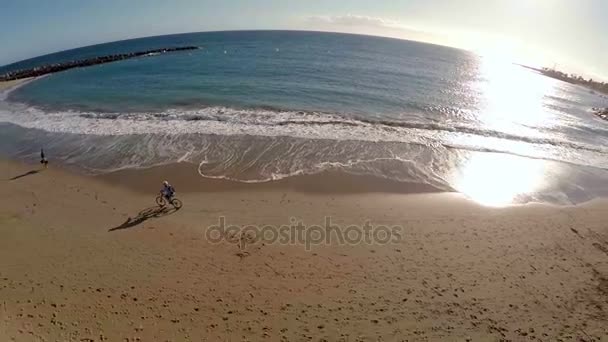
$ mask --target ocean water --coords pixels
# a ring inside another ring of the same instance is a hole
[[[127,168],[141,168],[176,162],[197,163],[201,177],[223,178],[246,182],[263,182],[298,175],[334,170],[426,184],[448,191],[458,191],[483,204],[494,205],[531,202],[578,203],[608,194],[608,124],[592,115],[592,107],[608,107],[608,99],[587,89],[545,77],[497,56],[480,56],[467,51],[410,41],[347,34],[283,31],[244,31],[183,34],[131,40],[93,46],[49,55],[0,68],[0,72],[67,60],[174,46],[197,45],[199,50],[151,56],[71,70],[41,78],[0,95],[0,153],[17,158],[33,158],[43,145],[52,159],[88,172],[100,173]]]

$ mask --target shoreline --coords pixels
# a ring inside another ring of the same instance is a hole
[[[218,179],[198,177],[196,182],[190,181],[186,188],[178,184],[180,192],[193,186],[198,191],[222,191],[227,188],[236,191],[258,191],[268,188],[287,189],[320,193],[419,193],[452,192],[455,188],[467,193],[454,179],[471,162],[489,187],[494,186],[494,174],[500,174],[503,168],[494,166],[491,156],[505,156],[542,175],[530,177],[548,180],[545,188],[529,194],[524,190],[514,195],[511,205],[523,205],[527,203],[548,203],[562,205],[576,204],[608,195],[608,188],[602,185],[608,177],[595,159],[587,165],[578,160],[577,152],[545,158],[515,151],[503,151],[491,149],[481,151],[455,147],[436,150],[434,146],[413,144],[416,153],[409,151],[411,143],[395,141],[349,140],[338,135],[334,140],[326,136],[337,132],[331,125],[319,134],[323,139],[312,138],[306,134],[291,136],[288,131],[281,131],[282,124],[273,125],[276,135],[256,135],[257,125],[242,124],[252,131],[243,130],[240,124],[222,123],[225,117],[220,120],[168,121],[172,128],[190,127],[183,132],[177,129],[170,136],[158,131],[156,125],[165,125],[164,120],[145,122],[140,125],[139,121],[90,118],[85,113],[63,116],[47,115],[43,112],[20,116],[17,109],[2,126],[9,142],[1,152],[6,155],[29,158],[38,153],[41,146],[53,146],[56,151],[48,151],[57,159],[67,159],[87,171],[104,170],[125,165],[145,165],[186,160],[197,162],[205,159],[204,153],[222,153],[222,149],[232,150],[236,164],[231,164],[224,169],[209,167],[210,174],[227,174],[248,179],[262,179],[274,174],[288,174],[294,169],[313,173],[326,160],[339,165],[362,161],[361,167],[353,168],[364,173],[367,169],[377,176],[357,176],[342,172],[324,171],[320,174],[288,176],[284,179],[249,184]],[[169,164],[167,172],[170,176],[161,176],[165,172],[152,169],[122,170],[116,175],[106,174],[99,179],[123,178],[129,174],[130,181],[123,182],[123,186],[145,189],[158,187],[140,183],[136,175],[140,172],[152,174],[157,173],[159,183],[166,178],[186,176],[193,179],[192,171],[182,172],[180,164]],[[412,153],[411,161],[393,157],[385,151],[393,149],[393,144],[401,156]],[[292,142],[304,157],[295,156],[291,161],[288,148]],[[319,147],[328,153],[307,159]],[[334,152],[347,149],[351,155],[342,156]],[[412,184],[389,179],[414,179]],[[252,147],[249,157],[239,153]],[[270,155],[263,150],[271,147],[274,154]],[[105,153],[106,148],[113,148],[116,153]],[[522,170],[516,177],[528,177]],[[199,132],[194,125],[208,128]],[[436,162],[428,163],[425,159],[435,158]],[[105,128],[118,134],[106,134]],[[95,127],[81,131],[78,127]],[[344,129],[341,134],[348,134],[350,129]],[[113,157],[124,151],[122,158]],[[227,117],[240,115],[228,113]]]
[[[529,199],[523,200],[515,198],[510,202],[493,204],[491,201],[485,205],[483,201],[478,202],[464,193],[452,188],[440,188],[427,183],[405,182],[373,175],[361,175],[341,170],[325,170],[317,173],[291,175],[272,180],[248,182],[219,177],[210,177],[199,175],[198,165],[190,162],[177,162],[141,168],[128,168],[104,172],[90,172],[75,166],[51,161],[51,167],[76,176],[85,177],[113,187],[120,187],[139,194],[156,194],[165,179],[174,185],[179,193],[219,193],[228,192],[237,193],[290,192],[314,195],[360,195],[375,194],[379,195],[438,196],[455,197],[482,207],[493,208],[507,208],[539,205],[559,208],[578,207],[590,203],[608,201],[608,197],[602,194],[570,202],[556,202],[552,198],[542,199]],[[34,162],[27,162],[22,159],[9,159],[5,155],[0,160],[38,167]]]
[[[0,178],[10,198],[0,208],[0,340],[28,341],[35,340],[155,341],[212,340],[390,340],[395,338],[434,341],[457,340],[489,341],[534,339],[543,341],[568,340],[602,341],[608,333],[605,323],[608,318],[608,237],[606,199],[563,208],[539,204],[501,208],[483,207],[453,194],[351,193],[312,193],[290,188],[231,189],[188,187],[192,180],[175,171],[178,196],[185,205],[179,211],[157,209],[154,202],[161,170],[120,172],[107,179],[70,173],[52,164],[42,172],[39,166],[0,159]],[[326,243],[313,242],[307,232],[304,237],[310,245],[252,238],[249,234],[236,240],[229,237],[219,243],[206,233],[224,217],[226,224],[238,227],[277,227],[297,220],[311,228],[330,218],[335,234],[360,227],[367,221],[374,226],[401,227],[399,237],[384,243],[333,239]]]
[[[401,182],[385,178],[365,175],[357,175],[339,171],[326,171],[309,175],[293,175],[281,179],[250,183],[226,179],[219,179],[201,176],[198,172],[198,165],[186,162],[182,162],[140,169],[126,169],[93,176],[110,184],[122,186],[138,192],[145,193],[161,184],[163,180],[169,180],[181,192],[208,192],[239,191],[243,192],[278,191],[290,191],[306,193],[329,194],[350,194],[373,193],[402,194],[421,194],[450,192],[426,184]]]
[[[77,167],[53,164],[54,166],[73,174],[91,178],[108,185],[121,187],[140,194],[155,194],[164,180],[169,181],[181,193],[264,192],[291,192],[315,195],[359,195],[374,194],[381,195],[434,196],[455,197],[481,207],[494,208],[507,208],[539,205],[560,208],[577,207],[590,203],[608,201],[608,196],[600,195],[572,202],[555,202],[550,199],[544,200],[520,200],[516,198],[509,202],[495,204],[478,202],[464,193],[452,188],[440,188],[427,183],[405,182],[372,175],[360,175],[341,170],[327,170],[311,174],[290,175],[279,179],[264,181],[247,182],[218,177],[211,177],[203,176],[198,173],[198,165],[190,162],[176,162],[149,167],[139,168],[128,168],[114,171],[99,173],[87,173]]]

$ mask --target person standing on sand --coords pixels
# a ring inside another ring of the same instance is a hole
[[[41,147],[41,158],[40,162],[43,166],[46,169],[48,166],[48,160],[45,156],[44,150]]]

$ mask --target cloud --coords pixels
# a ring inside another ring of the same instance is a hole
[[[305,27],[316,30],[324,30],[338,32],[374,35],[429,42],[439,44],[444,44],[442,38],[433,33],[412,28],[401,22],[384,18],[350,14],[345,15],[337,15],[329,16],[325,15],[304,17],[305,21]]]
[[[308,21],[315,24],[350,26],[366,27],[387,28],[406,28],[399,23],[395,21],[377,17],[363,16],[359,15],[347,14],[348,15],[332,16],[314,16],[308,17]]]

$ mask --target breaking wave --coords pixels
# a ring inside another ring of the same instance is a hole
[[[0,122],[6,122],[25,127],[60,133],[105,135],[156,134],[189,134],[193,133],[227,135],[284,136],[303,138],[417,143],[422,144],[447,143],[454,146],[458,136],[468,136],[498,140],[507,140],[512,143],[525,143],[537,145],[548,145],[556,147],[608,154],[608,149],[596,146],[545,136],[530,136],[481,128],[476,123],[464,124],[369,119],[353,115],[316,112],[270,110],[271,109],[242,109],[223,107],[208,107],[194,110],[190,109],[174,109],[156,113],[105,113],[70,111],[52,112],[18,103],[11,103],[3,101],[0,105]],[[467,146],[478,149],[488,146]]]
[[[448,191],[453,189],[452,171],[466,161],[470,153],[496,152],[566,163],[565,167],[592,166],[581,171],[568,171],[596,177],[597,168],[608,168],[607,158],[608,150],[601,146],[563,139],[559,132],[548,131],[526,136],[530,129],[519,132],[484,129],[475,122],[444,122],[371,118],[353,114],[281,110],[270,108],[234,108],[217,106],[194,109],[180,108],[158,112],[120,113],[45,110],[25,104],[7,101],[7,93],[0,93],[0,126],[5,144],[0,147],[0,152],[20,158],[36,157],[41,142],[57,161],[95,174],[181,162],[198,165],[198,172],[202,177],[252,183],[268,182],[294,176],[320,173],[326,171],[342,171],[354,174],[369,175],[398,181],[425,184]]]

